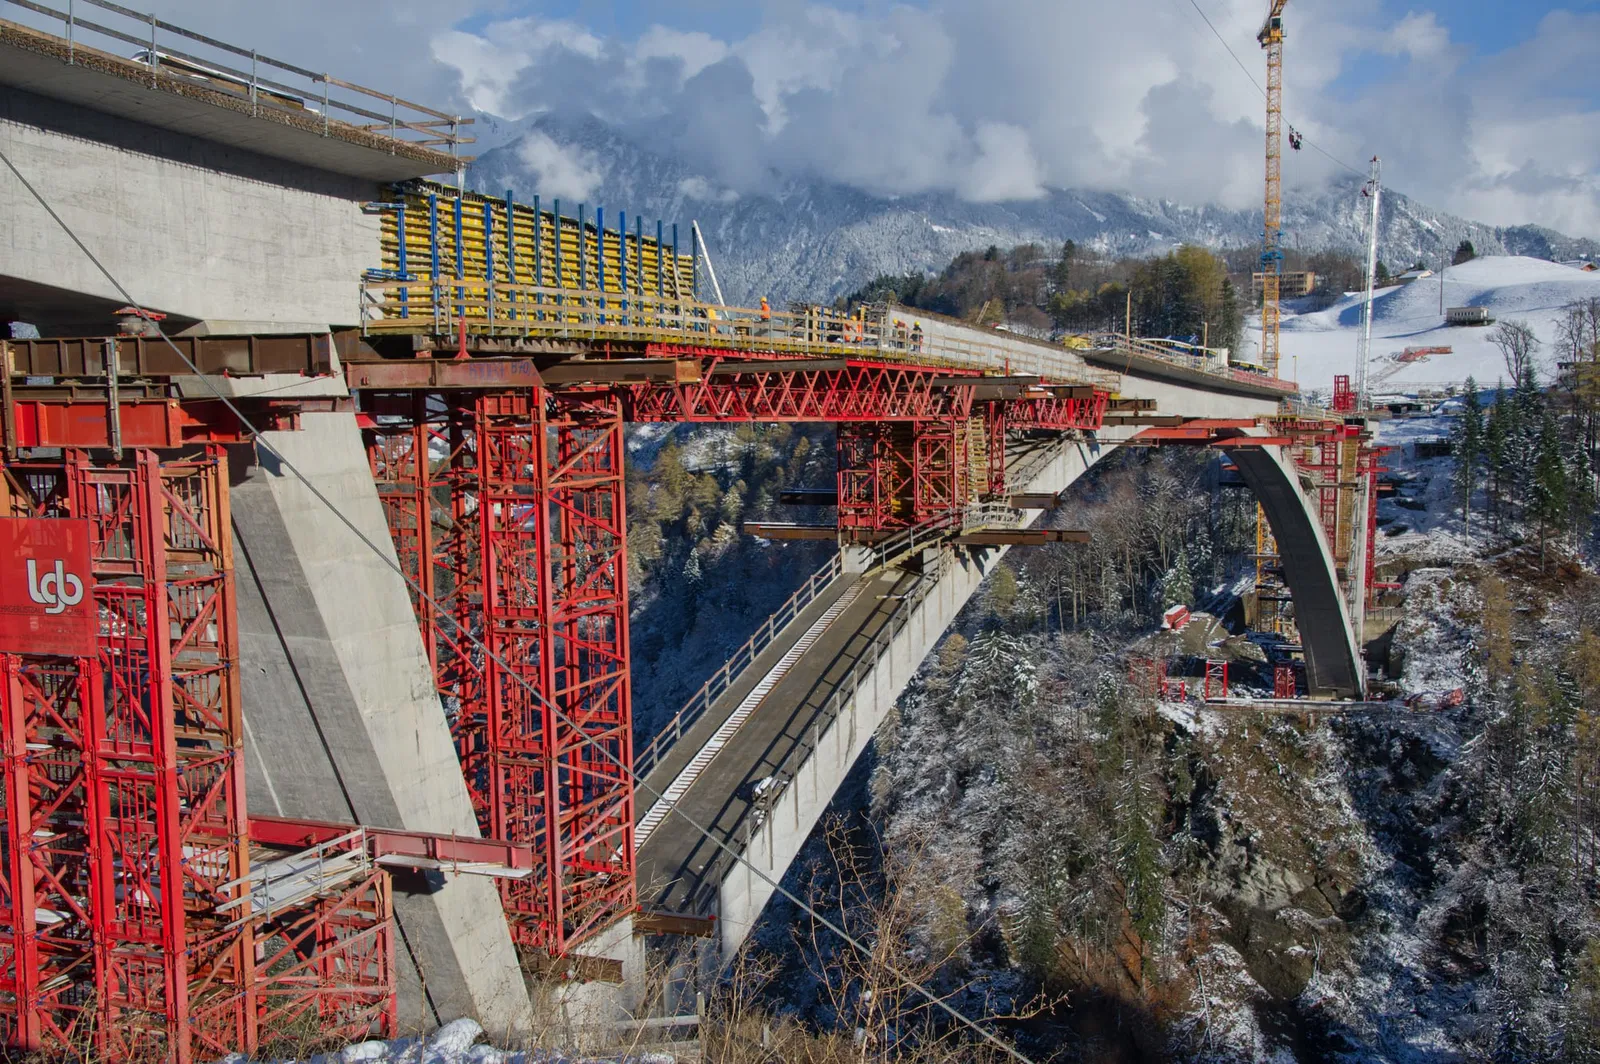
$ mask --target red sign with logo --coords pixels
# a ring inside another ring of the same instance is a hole
[[[88,520],[44,518],[0,518],[0,652],[34,655],[87,656],[96,654],[99,625],[91,572],[91,524]]]

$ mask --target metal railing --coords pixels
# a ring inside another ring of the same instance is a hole
[[[707,304],[691,298],[607,289],[587,289],[449,277],[404,282],[382,277],[366,277],[362,281],[361,312],[363,333],[427,333],[452,336],[461,328],[474,335],[652,342],[745,351],[903,362],[924,366],[997,372],[1016,360],[1015,354],[999,344],[955,340],[935,334],[915,336],[889,323],[866,320],[824,307],[785,311]],[[1036,368],[1053,384],[1095,386],[1111,392],[1121,384],[1119,374],[1087,365],[1063,348],[1058,358]]]
[[[651,772],[668,750],[680,740],[685,730],[693,726],[722,694],[735,684],[741,675],[789,624],[829,585],[843,573],[842,556],[836,553],[763,623],[751,636],[700,688],[657,735],[646,748],[635,756],[634,770],[636,777],[643,778]]]
[[[236,98],[255,116],[269,110],[292,119],[303,115],[325,135],[357,133],[389,142],[391,152],[402,146],[456,154],[458,147],[473,140],[459,131],[474,120],[442,112],[395,96],[262,55],[258,51],[233,45],[105,0],[65,0],[65,11],[30,0],[0,0],[6,6],[41,17],[30,22],[62,26],[58,37],[39,30],[39,50],[64,53],[65,62],[93,67],[159,87],[162,77]],[[126,45],[139,50],[129,57],[112,50]]]
[[[1118,334],[1096,334],[1093,339],[1097,349],[1135,357],[1159,361],[1197,372],[1242,383],[1290,391],[1295,387],[1292,383],[1258,372],[1180,352],[1160,344]]]

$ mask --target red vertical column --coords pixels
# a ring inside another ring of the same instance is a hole
[[[551,814],[556,794],[547,752],[553,723],[548,697],[554,686],[548,643],[550,522],[541,482],[547,460],[543,391],[484,395],[477,400],[476,436],[480,478],[476,505],[483,612],[482,637],[487,647],[483,662],[484,763],[463,763],[469,774],[487,777],[488,835],[533,845],[547,860],[541,872],[519,881],[502,881],[502,896],[519,944],[550,949],[560,940],[551,900],[558,873]]]
[[[203,458],[162,464],[153,452],[139,451],[130,467],[94,469],[82,454],[68,459],[74,512],[91,519],[94,593],[101,617],[102,702],[85,729],[90,804],[101,807],[89,853],[98,866],[93,904],[101,972],[98,989],[106,1053],[118,1059],[155,1051],[181,1062],[255,1046],[251,925],[228,926],[243,913],[216,914],[217,905],[236,899],[248,867],[231,557],[223,454],[215,449]]]
[[[873,532],[902,528],[914,523],[915,499],[914,472],[916,464],[912,426],[907,423],[879,422],[842,422],[837,427],[838,495],[838,518],[840,530]]]
[[[20,673],[21,661],[14,655],[4,656],[0,692],[0,1043],[33,1052],[42,1048],[38,1003],[39,961],[34,867],[31,854],[35,825],[28,769],[28,705]]]
[[[535,876],[501,883],[502,899],[519,945],[559,953],[634,905],[631,704],[628,653],[624,447],[620,401],[609,392],[555,394],[524,389],[471,396],[435,395],[410,403],[407,428],[370,428],[367,445],[398,549],[429,560],[435,608],[417,610],[481,829],[486,835],[534,845],[548,860]],[[422,529],[425,511],[449,511],[446,530]],[[377,401],[373,409],[396,414],[402,405]]]
[[[987,403],[983,412],[983,424],[986,435],[987,495],[997,499],[1006,499],[1008,492],[1006,458],[1006,420],[1004,403]]]
[[[966,504],[970,495],[969,434],[966,420],[949,418],[914,423],[909,426],[912,436],[913,519],[917,523],[959,512]]]
[[[48,1052],[92,1052],[113,1060],[156,1055],[181,1062],[255,1048],[252,936],[246,908],[217,915],[217,906],[238,900],[247,867],[236,635],[224,457],[215,449],[200,457],[161,463],[153,452],[135,451],[127,465],[95,467],[83,452],[68,452],[59,463],[12,464],[7,471],[3,512],[24,518],[80,517],[90,522],[90,589],[99,619],[98,655],[87,659],[23,657],[9,661],[0,691],[0,718],[8,756],[4,784],[8,792],[26,785],[25,801],[7,794],[5,866],[11,903],[5,918],[15,933],[19,903],[33,914],[32,962],[19,974],[15,1038],[34,1041]]]
[[[552,400],[542,490],[551,532],[549,615],[550,698],[555,712],[549,729],[555,824],[553,922],[562,948],[611,922],[634,905],[632,744],[631,733],[623,422],[617,398],[598,392],[591,395],[562,395]]]

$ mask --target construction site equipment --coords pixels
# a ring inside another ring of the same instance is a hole
[[[382,265],[367,271],[365,280],[423,286],[401,290],[399,303],[384,315],[401,319],[442,317],[449,324],[465,319],[535,316],[568,305],[567,292],[583,291],[593,296],[592,312],[629,305],[626,297],[693,301],[696,256],[679,254],[677,227],[672,225],[669,245],[664,223],[656,221],[654,237],[644,234],[642,218],[636,215],[631,235],[626,212],[619,213],[617,229],[606,228],[604,208],[597,208],[591,224],[581,203],[576,220],[564,216],[559,199],[546,211],[537,195],[531,205],[516,203],[509,190],[504,198],[489,197],[434,183],[416,182],[365,209],[381,218]],[[531,297],[529,307],[504,307],[498,302],[512,298],[501,285],[518,286]],[[368,320],[380,312],[369,296],[362,306]]]
[[[366,435],[371,467],[401,563],[421,593],[412,598],[440,696],[459,707],[451,728],[481,830],[488,837],[534,846],[541,863],[530,877],[500,880],[502,899],[518,944],[553,955],[625,915],[634,904],[632,747],[621,401],[608,390],[554,394],[538,387],[498,391],[378,393],[369,402],[376,419]],[[481,632],[487,655],[462,637]],[[451,516],[445,529],[434,520],[435,507]]]
[[[313,1015],[322,1036],[355,1039],[394,1032],[395,1005],[388,873],[361,860],[338,859],[342,875],[319,883],[301,877],[288,893],[262,894],[263,866],[253,864],[246,828],[238,649],[225,451],[214,444],[184,456],[133,448],[120,464],[70,449],[56,459],[8,463],[0,509],[12,522],[81,528],[85,547],[80,570],[60,573],[91,618],[89,645],[79,654],[9,653],[0,660],[0,1018],[0,1043],[55,1056],[91,1055],[114,1061],[164,1058],[181,1064],[253,1050]]]
[[[1207,660],[1205,664],[1204,693],[1205,700],[1224,699],[1228,698],[1229,676],[1229,663],[1224,660]]]
[[[1283,259],[1281,243],[1282,211],[1282,109],[1284,28],[1282,16],[1288,0],[1272,0],[1271,8],[1257,39],[1267,53],[1264,238],[1262,258],[1262,363],[1268,376],[1278,377],[1280,364],[1281,286]]]

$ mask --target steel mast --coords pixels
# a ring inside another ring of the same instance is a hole
[[[1284,34],[1281,16],[1288,0],[1273,0],[1270,11],[1257,39],[1267,52],[1266,171],[1264,218],[1264,243],[1261,261],[1263,278],[1262,321],[1262,362],[1268,374],[1274,377],[1279,376],[1281,311],[1280,296],[1283,256],[1281,246],[1282,211],[1282,75]]]
[[[1361,329],[1358,342],[1356,396],[1358,409],[1366,410],[1369,403],[1368,386],[1369,364],[1371,360],[1372,311],[1377,259],[1378,228],[1380,219],[1381,187],[1381,165],[1377,156],[1372,159],[1369,179],[1362,194],[1370,199],[1370,214],[1364,298],[1362,306]]]

